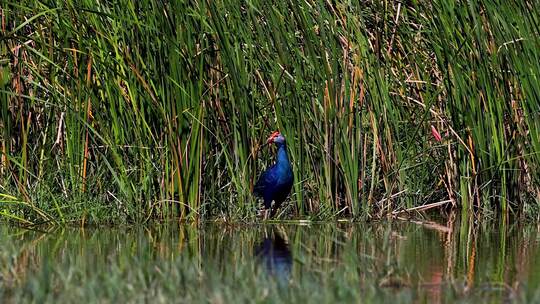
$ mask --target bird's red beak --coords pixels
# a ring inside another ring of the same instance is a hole
[[[269,138],[268,138],[266,143],[268,144],[272,143],[274,138],[280,135],[280,132],[278,131],[276,131],[272,133]]]

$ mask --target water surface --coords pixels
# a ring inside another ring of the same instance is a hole
[[[55,229],[48,232],[0,225],[0,298],[3,303],[36,302],[64,303],[83,302],[114,303],[118,302],[187,303],[309,302],[322,303],[348,302],[377,303],[407,303],[488,302],[499,303],[516,302],[531,303],[540,301],[540,263],[535,260],[539,253],[539,226],[493,223],[480,225],[471,220],[452,219],[429,221],[389,221],[359,224],[339,223],[301,225],[288,224],[274,225],[234,225],[212,224],[198,225],[162,224],[146,228]]]

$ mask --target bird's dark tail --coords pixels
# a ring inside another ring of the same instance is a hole
[[[255,196],[260,198],[263,197],[262,189],[256,187],[253,189],[253,193]]]

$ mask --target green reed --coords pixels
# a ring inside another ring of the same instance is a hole
[[[285,214],[320,219],[382,215],[428,203],[446,201],[465,210],[537,211],[540,155],[538,91],[539,53],[539,15],[533,2],[418,2],[363,1],[357,5],[331,4],[325,1],[293,1],[270,4],[264,1],[118,1],[114,3],[87,1],[3,2],[0,54],[1,193],[0,208],[4,217],[36,223],[80,221],[134,222],[175,217],[186,219],[221,217],[252,220],[255,203],[250,190],[261,170],[270,164],[273,150],[262,147],[267,134],[278,128],[286,135],[296,181]],[[438,143],[430,132],[432,125],[444,138]]]

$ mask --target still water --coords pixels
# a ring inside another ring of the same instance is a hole
[[[539,254],[540,227],[536,225],[494,223],[478,224],[474,220],[452,217],[442,220],[405,221],[399,220],[359,224],[355,223],[244,225],[205,224],[197,225],[163,224],[142,228],[57,229],[41,231],[0,225],[0,303],[46,302],[57,303],[270,303],[278,302],[314,303],[450,303],[540,303],[540,264],[536,258]]]

